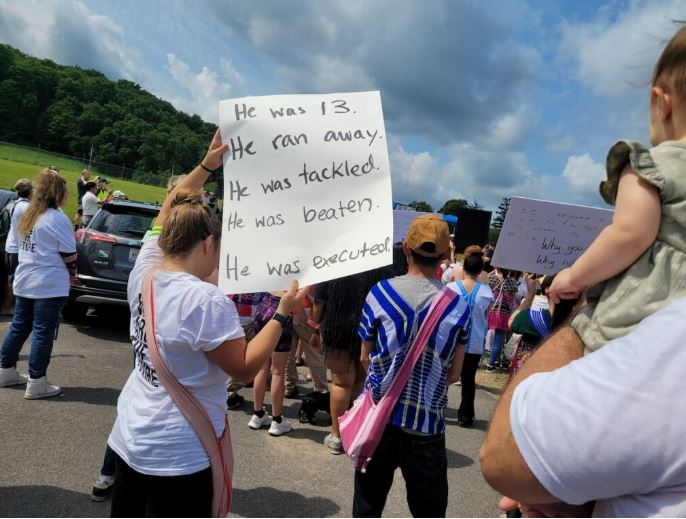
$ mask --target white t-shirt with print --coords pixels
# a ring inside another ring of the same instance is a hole
[[[480,283],[474,304],[470,319],[469,338],[469,343],[465,349],[465,353],[481,355],[483,353],[486,333],[488,329],[487,322],[487,314],[489,306],[494,302],[494,297],[492,291],[488,285]],[[462,293],[455,281],[450,284],[454,291],[461,295]]]
[[[686,416],[682,397],[683,381],[686,376],[686,349],[683,344],[686,333],[686,298],[682,298],[643,321],[628,335],[610,342],[602,348],[553,372],[539,373],[524,380],[515,390],[510,409],[510,417],[514,439],[526,463],[540,482],[553,495],[566,503],[579,504],[595,500],[594,517],[686,517]]]
[[[92,217],[98,212],[99,208],[98,204],[99,200],[95,194],[89,191],[84,194],[81,202],[83,210],[83,215]]]
[[[123,389],[117,403],[117,418],[109,438],[108,443],[131,468],[143,474],[161,476],[185,475],[200,471],[209,466],[209,459],[193,428],[181,413],[159,381],[147,351],[141,291],[144,276],[150,268],[159,266],[162,258],[157,236],[153,236],[142,248],[128,282],[128,297],[131,313],[130,333],[134,351],[134,368]],[[162,357],[171,372],[183,386],[187,388],[204,407],[213,423],[218,436],[222,434],[225,424],[227,375],[215,364],[210,361],[205,352],[213,350],[226,341],[244,336],[234,304],[215,286],[186,273],[158,271],[153,282],[156,322],[156,334]]]
[[[77,253],[74,233],[70,220],[61,210],[49,208],[39,217],[30,233],[25,236],[19,236],[19,250],[18,257],[19,263],[14,277],[13,288],[14,294],[25,298],[36,299],[59,297],[68,297],[70,288],[69,275],[61,253],[68,255]]]
[[[10,229],[7,236],[5,249],[6,253],[15,254],[19,253],[19,239],[17,230],[20,218],[24,213],[30,203],[27,198],[20,198],[14,202],[11,211],[11,222]]]

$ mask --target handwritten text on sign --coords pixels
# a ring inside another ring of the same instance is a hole
[[[219,102],[221,138],[231,147],[224,158],[224,179],[223,234],[220,264],[220,288],[229,294],[286,289],[291,279],[298,279],[303,286],[387,265],[392,262],[392,235],[393,229],[391,187],[387,147],[380,96],[378,92],[340,94],[267,96],[235,99]]]
[[[515,197],[511,201],[501,232],[492,261],[493,266],[528,272],[543,274],[554,274],[571,265],[584,252],[597,236],[611,221],[613,212],[609,210]]]

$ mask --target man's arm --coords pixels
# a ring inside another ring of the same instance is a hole
[[[488,432],[480,450],[480,459],[483,476],[490,485],[499,492],[518,501],[538,504],[559,502],[538,481],[525,462],[514,439],[510,421],[510,407],[514,391],[523,380],[536,373],[553,371],[582,357],[584,348],[582,341],[571,327],[564,327],[557,332],[535,353],[507,387],[493,414]]]

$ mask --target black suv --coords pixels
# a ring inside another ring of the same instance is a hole
[[[72,278],[69,300],[67,310],[70,317],[75,318],[84,316],[90,305],[115,305],[128,306],[127,295],[127,286],[128,278],[140,250],[142,238],[151,227],[153,219],[158,215],[160,207],[155,205],[129,201],[114,201],[106,203],[85,228],[76,231],[76,239],[78,255],[76,276]]]

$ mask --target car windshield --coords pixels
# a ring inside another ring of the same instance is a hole
[[[98,231],[111,234],[137,238],[142,238],[151,227],[154,215],[140,211],[135,208],[121,207],[114,208],[105,206],[98,214],[91,225],[92,229]]]

